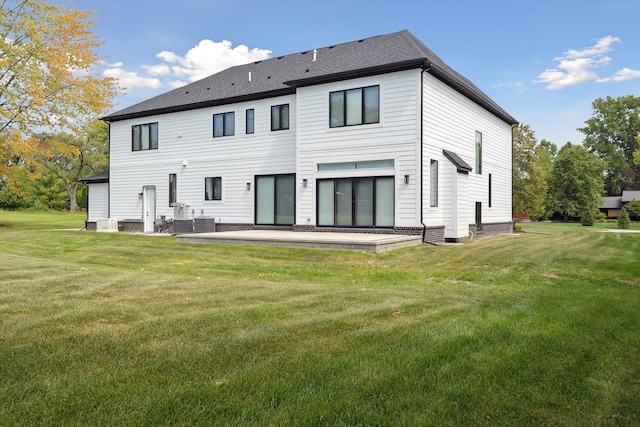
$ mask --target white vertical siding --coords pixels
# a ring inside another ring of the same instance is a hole
[[[428,158],[437,159],[442,166],[444,158],[441,151],[445,149],[455,152],[474,169],[468,176],[467,212],[471,215],[475,210],[475,202],[482,202],[483,211],[482,216],[484,223],[511,221],[511,181],[512,149],[511,126],[427,73],[425,72],[423,82],[423,139],[425,178],[428,178]],[[448,225],[444,224],[446,208],[444,204],[436,208],[429,207],[429,195],[428,182],[426,180],[423,201],[425,222],[427,226],[445,225],[447,231]],[[476,130],[483,134],[482,174],[475,174],[475,134]],[[488,174],[492,174],[492,208],[488,202]],[[440,201],[448,199],[449,188],[441,183]],[[470,217],[468,222],[473,224],[474,218]],[[447,178],[441,173],[440,178]]]
[[[88,210],[87,221],[95,221],[99,219],[104,219],[109,218],[109,209],[108,200],[109,183],[96,183],[92,184],[88,184]]]
[[[111,124],[111,156],[110,160],[111,216],[125,219],[142,218],[142,201],[138,196],[144,186],[156,186],[157,214],[173,218],[173,208],[169,207],[168,190],[169,173],[177,174],[177,201],[188,205],[186,211],[188,215],[215,217],[217,221],[248,223],[254,223],[254,175],[295,173],[295,146],[296,118],[295,95],[254,101],[173,113],[137,119],[118,121]],[[131,148],[131,125],[158,122],[159,149],[133,152]],[[213,114],[235,111],[235,136],[213,138]],[[290,126],[288,130],[271,131],[270,116],[270,106],[289,103],[290,107]],[[204,201],[204,181],[205,177],[222,177],[222,201]],[[255,109],[255,134],[245,135],[245,109]],[[250,191],[245,188],[248,181],[252,187]]]
[[[298,214],[298,224],[316,224],[315,202],[316,198],[315,183],[316,178],[391,175],[395,177],[395,226],[420,226],[418,199],[420,186],[418,157],[419,139],[419,69],[300,88],[297,95],[298,117],[305,117],[299,121],[297,134]],[[380,85],[380,123],[336,128],[329,128],[329,92],[362,87]],[[394,159],[394,168],[390,169],[323,172],[318,172],[317,165],[324,163],[376,160]],[[308,179],[309,187],[303,188],[301,182],[304,177]],[[410,175],[410,184],[404,184],[404,175]]]

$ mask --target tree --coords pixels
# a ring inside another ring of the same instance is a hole
[[[534,134],[529,125],[520,124],[513,129],[513,168],[512,172],[513,200],[513,213],[517,215],[527,215],[537,218],[543,215],[545,210],[544,201],[547,190],[546,172],[539,162],[539,157],[538,153],[540,148]]]
[[[94,118],[106,113],[117,90],[116,80],[100,76],[94,71],[101,61],[95,50],[102,42],[90,31],[94,22],[91,18],[91,12],[68,8],[62,5],[51,5],[39,0],[20,0],[12,1],[0,0],[0,176],[12,177],[11,172],[18,172],[14,159],[19,158],[25,160],[39,148],[36,141],[24,138],[25,134],[34,128],[55,128],[73,130],[88,118]]]
[[[604,164],[599,158],[584,147],[568,143],[561,148],[553,162],[553,166],[549,178],[549,189],[547,205],[551,212],[561,212],[566,222],[570,214],[574,215],[581,211],[591,210],[593,213],[602,201],[603,177]]]
[[[606,162],[605,189],[607,194],[611,196],[619,195],[624,190],[640,188],[640,165],[634,163],[634,153],[640,150],[640,142],[638,138],[640,134],[640,98],[631,95],[616,98],[608,97],[606,99],[598,98],[592,104],[594,111],[592,118],[588,119],[585,127],[577,129],[585,135],[584,145]]]
[[[75,213],[77,192],[80,179],[89,175],[105,169],[107,164],[108,140],[107,125],[99,120],[95,120],[81,127],[79,136],[63,133],[51,135],[46,134],[40,135],[41,145],[43,149],[40,161],[45,168],[62,182],[67,193],[71,213]]]
[[[594,219],[594,215],[591,209],[586,209],[583,211],[583,215],[580,221],[581,225],[586,226],[593,226],[595,221]]]
[[[626,207],[627,212],[630,217],[630,218],[634,218],[636,220],[640,220],[640,200],[636,200],[634,199],[627,204]]]
[[[621,210],[620,214],[618,218],[618,228],[621,229],[629,229],[630,227],[630,219],[627,211],[626,206],[621,209]]]

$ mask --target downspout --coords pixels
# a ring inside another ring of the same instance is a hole
[[[424,193],[424,158],[423,142],[424,136],[423,132],[424,98],[424,73],[430,70],[431,66],[426,59],[422,66],[420,85],[420,136],[419,140],[420,146],[420,166],[421,170],[420,191],[420,222],[422,226],[422,242],[425,243],[426,229],[426,225],[424,222],[424,199],[423,201]]]

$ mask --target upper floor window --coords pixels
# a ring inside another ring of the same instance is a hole
[[[221,200],[221,177],[206,177],[205,180],[205,200],[209,201],[214,200]]]
[[[245,119],[245,133],[248,134],[253,134],[255,131],[255,125],[254,127],[255,119],[255,113],[254,109],[248,109],[246,110]]]
[[[284,104],[282,105],[276,105],[271,107],[271,131],[289,129],[289,104]]]
[[[330,128],[366,124],[379,123],[379,86],[371,86],[362,88],[331,92],[329,96],[330,106]]]
[[[132,125],[132,151],[136,151],[158,149],[158,122],[146,124],[136,125]]]
[[[476,174],[481,174],[482,172],[482,133],[477,131],[476,130],[475,137],[475,152],[476,156],[475,169]]]
[[[213,114],[213,137],[233,136],[235,132],[235,112],[226,112],[228,113]]]

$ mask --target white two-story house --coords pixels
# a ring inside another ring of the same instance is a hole
[[[466,239],[472,234],[510,231],[511,225],[512,126],[518,122],[462,75],[454,71],[408,31],[394,33],[311,50],[234,67],[103,117],[110,125],[110,161],[106,214],[119,220],[125,229],[152,232],[157,219],[214,217],[217,231],[279,227],[285,230],[420,234],[426,242]]]

